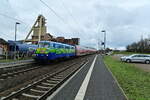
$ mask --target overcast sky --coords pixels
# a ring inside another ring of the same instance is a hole
[[[21,24],[18,27],[17,39],[24,39],[39,14],[43,14],[46,17],[47,21],[48,32],[55,36],[63,36],[67,38],[76,37],[80,38],[81,45],[84,45],[93,47],[97,47],[98,40],[103,42],[103,34],[101,30],[105,29],[107,33],[107,47],[122,49],[127,45],[133,42],[140,40],[141,36],[145,37],[145,38],[149,36],[150,32],[150,15],[149,11],[150,7],[150,0],[42,0],[45,2],[61,17],[61,19],[56,16],[53,12],[40,2],[40,0],[0,0],[0,36],[6,40],[10,40],[14,39],[14,25],[17,20],[13,20],[12,18],[19,19]],[[9,19],[8,17],[13,17]],[[8,16],[1,16],[6,15]]]

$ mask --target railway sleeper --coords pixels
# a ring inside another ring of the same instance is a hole
[[[22,93],[22,96],[35,99],[37,99],[41,96],[31,95],[33,94]],[[28,100],[27,98],[26,100]],[[21,100],[22,100],[22,99],[21,98]]]
[[[54,76],[52,79],[54,78],[57,79],[62,79],[63,77]]]
[[[5,74],[1,74],[1,76],[7,76],[6,72]]]
[[[48,89],[50,88],[42,88],[38,86],[34,87],[35,90],[46,91],[50,90]]]
[[[51,80],[56,81],[60,81],[64,78],[51,78]]]
[[[45,80],[49,83],[52,84],[58,84],[60,81],[49,80]]]
[[[45,82],[44,82],[40,84],[43,86],[48,87],[52,87],[56,86],[56,84],[52,84],[48,83],[47,85],[47,81],[45,85]]]
[[[25,93],[31,94],[36,96],[40,96],[44,94],[43,92],[39,92],[30,90]]]
[[[63,75],[59,73],[59,74],[53,77],[58,77],[62,78],[63,76]]]
[[[35,89],[30,89],[30,91],[41,93],[46,93],[47,91]]]
[[[18,100],[20,99],[14,98],[11,100]]]
[[[36,86],[39,88],[46,89],[50,90],[48,89],[52,89],[52,87],[48,87],[39,85]]]
[[[3,74],[3,76],[6,76],[14,74],[12,73],[5,73],[7,74]]]
[[[40,86],[52,88],[56,85],[51,84],[49,85],[44,84],[40,84]]]
[[[55,85],[51,84],[50,84],[46,82],[43,82],[40,84],[52,87]]]
[[[3,77],[1,80],[0,78],[0,81],[4,81]]]
[[[14,77],[11,76],[6,77],[9,78],[9,79]]]

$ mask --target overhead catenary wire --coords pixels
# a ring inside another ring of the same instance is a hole
[[[11,35],[7,34],[4,34],[1,30],[0,33],[0,38],[3,37],[7,38],[7,39],[11,38],[15,38]]]
[[[42,4],[43,3],[48,9],[49,7],[49,10],[53,12],[63,23],[67,24],[67,25],[71,31],[72,28],[73,29],[70,25],[70,24],[65,21],[58,13],[57,15],[57,12],[53,9],[45,2],[42,0],[40,0]]]
[[[66,6],[63,0],[57,0],[60,1],[62,3],[62,5],[64,7],[64,9],[66,9],[67,12],[72,18],[74,22],[78,27],[80,29],[80,31],[78,31],[80,37],[85,37],[84,34],[86,34],[85,31],[82,27],[81,23],[76,19],[76,17],[75,18],[71,11],[69,10],[69,8]],[[80,34],[80,31],[83,32],[83,33]],[[84,34],[83,33],[84,33]]]
[[[49,7],[49,11],[50,9],[62,22],[68,25],[69,26],[67,27],[72,27],[65,21],[64,20],[59,14],[58,15],[54,9],[53,9],[46,3],[42,0],[40,0],[48,9]],[[81,31],[83,30],[83,33],[85,34],[79,34],[82,35],[82,38],[85,37],[86,34],[84,29],[82,29],[81,28],[80,26]],[[72,19],[74,19],[76,24],[79,25],[80,25],[76,19],[74,18]],[[78,31],[77,29],[78,33],[81,33]],[[71,16],[73,16],[72,13]],[[69,28],[71,29],[73,28]],[[70,11],[69,10],[69,12],[70,12]],[[81,36],[80,35],[80,37],[81,37]]]
[[[66,8],[67,13],[71,16],[74,22],[78,27],[80,31],[78,31],[78,36],[83,37],[85,36],[83,35],[86,34],[84,29],[83,29],[81,24],[71,12],[67,6],[65,4],[63,0],[57,0],[61,2],[64,8],[65,10]],[[81,32],[82,32],[82,33],[81,34]],[[83,33],[84,33],[85,34],[83,34]]]
[[[58,0],[61,1],[62,4],[64,8],[65,8],[68,13],[72,18],[74,22],[78,27],[81,31],[82,29],[80,27],[81,25],[76,19],[70,11],[69,9],[65,4],[63,0]]]
[[[26,25],[27,26],[23,29],[26,30],[29,26],[30,28],[30,25],[21,20],[10,16],[2,13],[0,13],[0,15],[8,18],[12,20],[17,21]]]
[[[7,18],[21,23],[22,25],[22,23],[27,27],[23,28],[23,31],[27,29],[27,28],[31,26],[25,22],[21,20],[8,15],[1,13],[0,14],[0,15]]]
[[[18,19],[5,14],[1,13],[0,14],[0,15],[8,18],[12,20],[18,21],[27,25],[26,23],[21,20]]]

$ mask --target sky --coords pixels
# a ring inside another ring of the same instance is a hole
[[[150,34],[150,23],[149,21],[150,15],[149,11],[150,7],[150,0],[42,0],[57,13],[58,17],[47,7],[39,0],[0,0],[0,38],[4,38],[6,40],[14,40],[14,28],[16,20],[22,24],[18,25],[17,40],[21,40],[25,38],[35,21],[38,15],[41,14],[46,17],[47,27],[47,32],[57,37],[59,36],[63,36],[67,38],[78,37],[80,38],[80,44],[86,46],[98,48],[98,42],[103,41],[104,34],[100,31],[106,30],[107,37],[106,40],[106,47],[112,48],[123,49],[129,44],[136,42],[140,40],[142,35],[146,39]]]

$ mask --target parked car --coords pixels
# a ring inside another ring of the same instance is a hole
[[[120,58],[121,60],[122,61],[130,63],[131,62],[139,62],[143,63],[150,64],[150,55],[142,54],[135,54],[128,56],[124,56]]]

